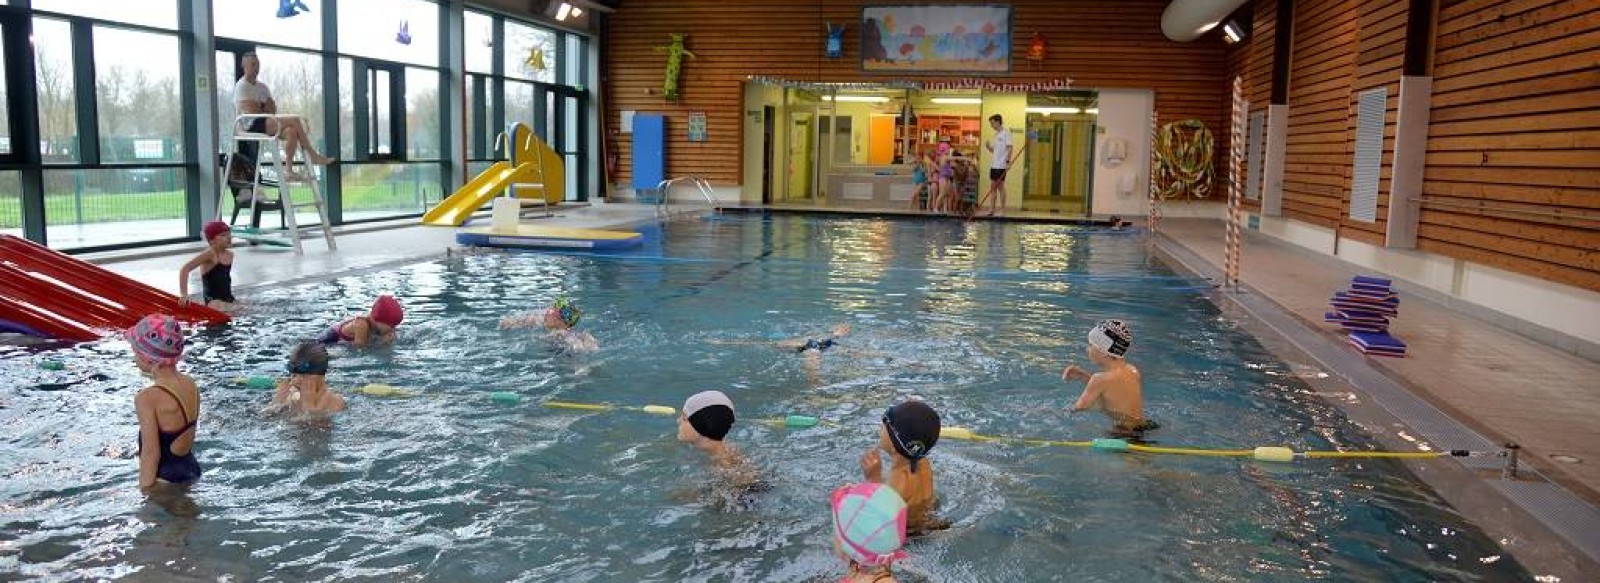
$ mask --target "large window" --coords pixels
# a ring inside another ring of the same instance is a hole
[[[494,58],[494,49],[493,44],[495,20],[490,15],[467,10],[464,15],[464,46],[465,68],[467,72],[488,74],[493,72]]]
[[[338,8],[339,49],[341,53],[410,64],[433,67],[438,65],[439,49],[439,8],[436,4],[420,0],[339,0]]]
[[[555,82],[556,59],[559,57],[556,49],[556,32],[510,21],[505,21],[505,32],[504,73],[507,77],[545,82]]]
[[[441,143],[441,106],[439,98],[439,75],[436,71],[412,67],[405,70],[405,102],[406,114],[407,158],[413,160],[436,160],[443,157]]]
[[[397,163],[393,164],[363,164],[349,166],[343,169],[342,197],[342,210],[344,221],[359,220],[406,214],[421,213],[441,199],[442,183],[440,163]]]
[[[93,30],[94,59],[100,159],[104,163],[183,162],[183,109],[178,82],[179,40],[174,35],[126,30],[96,25]]]
[[[281,18],[276,16],[280,0],[212,0],[215,37],[228,38],[310,49],[320,49],[322,45],[322,25],[324,16],[320,2],[311,12],[301,12],[291,17]],[[138,4],[133,0],[113,0],[133,4]]]
[[[20,173],[16,171],[2,171],[0,175],[0,233],[18,236],[22,235],[22,223],[21,184]]]
[[[187,202],[183,184],[185,173],[181,168],[152,168],[48,170],[43,173],[47,238],[52,247],[68,249],[181,238],[187,235]]]
[[[44,163],[69,163],[78,161],[77,91],[73,64],[73,42],[70,23],[62,20],[42,18],[35,18],[33,22],[33,40],[36,64],[36,85],[41,144],[40,151]]]
[[[32,0],[32,6],[35,10],[46,11],[118,22],[170,29],[176,29],[178,25],[178,0]],[[216,5],[231,2],[241,2],[241,0],[215,0]]]

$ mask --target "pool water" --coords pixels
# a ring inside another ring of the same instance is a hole
[[[133,393],[143,385],[122,343],[113,341],[50,354],[67,362],[65,371],[38,370],[41,353],[0,352],[0,420],[7,429],[0,451],[0,577],[333,581],[832,581],[844,572],[828,545],[827,493],[860,477],[858,457],[874,444],[882,409],[908,398],[925,399],[951,424],[987,434],[1082,439],[1102,436],[1107,422],[1097,415],[1064,415],[1083,385],[1060,382],[1063,365],[1083,362],[1083,333],[1100,318],[1123,318],[1135,331],[1130,360],[1143,371],[1147,413],[1165,426],[1151,437],[1163,444],[1211,447],[1373,448],[1371,439],[1299,380],[1308,368],[1278,361],[1207,301],[1207,284],[1161,264],[1141,234],[1054,225],[732,215],[668,224],[637,250],[615,255],[514,253],[458,257],[250,294],[253,308],[229,326],[193,333],[186,367],[201,382],[204,405],[196,451],[207,473],[192,491],[146,502],[135,488]],[[900,571],[906,581],[1368,581],[1526,581],[1528,572],[1398,463],[1355,459],[1271,465],[1236,459],[1106,454],[1077,449],[946,441],[932,451],[942,514],[954,528],[911,543]],[[229,383],[235,377],[278,373],[288,348],[385,292],[396,293],[409,309],[398,346],[366,351],[335,348],[331,384],[346,387],[382,382],[422,392],[409,400],[348,395],[349,410],[329,425],[263,416],[268,394]],[[771,488],[748,509],[727,509],[706,494],[703,457],[674,440],[674,418],[627,411],[588,413],[543,409],[543,399],[679,406],[688,395],[707,388],[729,393],[742,419],[728,439],[762,468]],[[562,295],[576,298],[602,351],[586,357],[557,353],[532,332],[496,330],[499,317],[537,308]],[[775,339],[821,335],[840,322],[854,329],[816,363],[769,345]],[[793,413],[819,416],[840,425],[788,431],[753,421]],[[521,405],[493,401],[494,391],[518,392]]]

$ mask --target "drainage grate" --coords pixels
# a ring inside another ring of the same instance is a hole
[[[1562,487],[1546,482],[1527,482],[1500,480],[1491,480],[1492,485],[1508,498],[1595,560],[1600,561],[1600,511],[1573,495]]]

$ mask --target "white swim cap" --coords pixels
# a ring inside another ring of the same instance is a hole
[[[1131,331],[1125,323],[1120,320],[1103,320],[1090,330],[1087,336],[1088,343],[1116,358],[1124,358],[1131,345],[1132,337]]]

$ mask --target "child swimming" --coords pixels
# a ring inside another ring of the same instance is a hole
[[[1123,321],[1113,319],[1100,322],[1090,330],[1087,336],[1086,356],[1101,371],[1092,374],[1075,364],[1067,366],[1062,373],[1063,382],[1078,380],[1088,381],[1085,390],[1070,409],[1074,412],[1098,408],[1113,421],[1112,435],[1124,438],[1141,438],[1143,433],[1159,426],[1144,418],[1142,403],[1142,378],[1140,372],[1124,359],[1131,345],[1132,335],[1130,328]]]
[[[677,439],[707,454],[711,461],[717,482],[716,488],[727,495],[728,500],[747,506],[746,494],[761,489],[759,473],[752,464],[725,440],[736,420],[732,402],[724,393],[712,390],[694,394],[685,401],[679,416],[677,426]]]
[[[314,341],[305,341],[296,346],[289,356],[286,368],[291,377],[280,382],[268,412],[287,411],[306,413],[332,414],[343,411],[345,407],[345,398],[327,388],[326,379],[329,359],[325,343]]]
[[[201,404],[197,386],[192,378],[179,372],[176,367],[182,356],[185,340],[179,323],[169,316],[156,314],[145,317],[124,334],[131,346],[135,362],[141,373],[152,380],[152,384],[135,395],[134,403],[139,423],[138,483],[141,489],[148,491],[158,483],[187,484],[195,482],[203,471],[192,452]]]
[[[549,332],[549,338],[563,349],[573,352],[593,352],[599,349],[597,341],[589,333],[573,329],[581,321],[582,311],[569,298],[560,297],[550,306],[541,311],[533,312],[524,315],[503,318],[498,326],[502,330],[527,327],[541,327]]]
[[[847,485],[834,490],[831,496],[833,543],[836,554],[848,564],[848,573],[841,583],[892,583],[897,581],[890,569],[892,563],[907,556],[902,550],[906,540],[907,505],[894,489],[879,483],[868,482]]]
[[[941,427],[940,418],[935,410],[922,401],[908,401],[889,408],[883,416],[877,446],[864,454],[860,462],[865,481],[889,484],[905,501],[909,509],[908,533],[919,534],[948,527],[949,523],[932,516],[932,510],[936,502],[932,462],[925,459],[939,438]],[[883,475],[879,451],[889,455],[892,464],[886,481]]]
[[[367,315],[350,317],[329,328],[319,339],[321,343],[330,345],[342,342],[348,342],[357,347],[364,347],[373,343],[390,344],[396,339],[396,329],[404,318],[404,310],[399,301],[389,294],[383,294],[376,299]]]
[[[236,301],[231,288],[231,269],[235,256],[231,249],[231,230],[227,223],[217,220],[204,223],[202,231],[207,248],[182,266],[179,275],[179,304],[186,305],[189,301],[188,285],[190,273],[197,268],[201,271],[202,301],[209,307],[221,310],[230,310]]]

